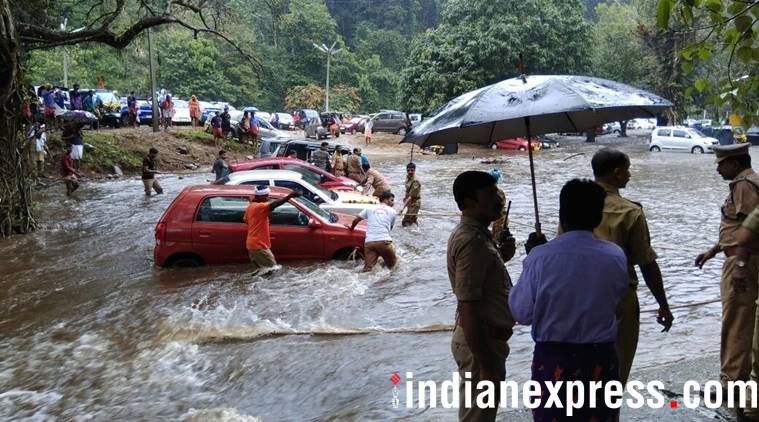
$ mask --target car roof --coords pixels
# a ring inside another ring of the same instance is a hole
[[[217,193],[250,195],[254,187],[250,185],[193,185],[185,188],[183,192],[195,194]],[[292,191],[286,188],[278,187],[270,187],[271,192],[270,196],[274,196],[276,197],[286,195]]]
[[[302,180],[302,175],[297,172],[289,170],[282,170],[278,169],[274,170],[265,170],[248,170],[230,173],[228,177],[230,181],[237,179],[245,179],[258,178],[269,179],[292,180]]]

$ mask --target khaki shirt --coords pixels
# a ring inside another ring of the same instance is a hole
[[[421,185],[419,181],[416,177],[408,178],[407,176],[405,184],[405,198],[411,198],[411,203],[419,202],[421,198]]]
[[[364,172],[361,166],[361,161],[360,156],[354,154],[347,158],[347,171],[350,175],[352,173],[356,173],[360,174]]]
[[[447,270],[453,291],[458,301],[477,301],[487,324],[495,328],[512,328],[515,324],[508,303],[508,294],[512,284],[511,280],[490,233],[487,227],[476,220],[466,216],[462,216],[459,224],[455,227],[448,240],[447,257]]]
[[[648,264],[656,260],[657,256],[650,244],[650,238],[649,231],[642,206],[620,196],[618,189],[604,183],[598,182],[607,192],[604,206],[602,223],[594,231],[594,235],[599,239],[613,242],[622,248],[628,260],[628,270],[631,285],[637,285],[638,281],[634,266]]]
[[[727,197],[722,207],[722,217],[720,226],[719,243],[722,248],[738,245],[734,235],[746,217],[759,205],[759,175],[751,169],[746,169],[737,175],[735,179],[729,184],[730,193]]]
[[[344,161],[340,153],[336,152],[333,157],[332,166],[333,172],[344,171],[345,167]]]
[[[373,193],[376,197],[381,193],[391,191],[391,187],[387,181],[376,169],[370,168],[366,173],[366,177],[365,186],[372,186],[374,190]]]

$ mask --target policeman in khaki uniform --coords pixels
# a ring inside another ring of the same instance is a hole
[[[513,332],[514,321],[508,305],[508,293],[512,284],[504,263],[514,256],[515,244],[513,236],[501,243],[499,250],[488,227],[498,216],[504,205],[498,195],[494,178],[487,173],[479,171],[468,171],[459,175],[454,181],[453,190],[455,200],[462,213],[461,220],[449,237],[447,253],[447,268],[452,288],[458,302],[456,324],[452,338],[451,347],[462,381],[460,386],[459,421],[494,421],[497,413],[500,381],[505,379],[505,361],[509,351],[507,342]],[[491,380],[494,384],[494,407],[478,408],[475,399],[480,391],[476,387],[479,380]],[[468,379],[471,383],[471,408],[465,408],[465,383]]]
[[[361,148],[353,148],[353,154],[348,157],[346,161],[347,173],[348,177],[352,179],[360,184],[364,183],[366,176],[362,168],[361,159]]]
[[[717,171],[725,180],[729,180],[729,193],[721,209],[722,213],[719,234],[719,241],[708,251],[697,256],[695,263],[700,269],[708,260],[723,251],[727,257],[723,265],[720,286],[722,305],[721,345],[720,350],[721,371],[720,378],[725,387],[727,381],[748,381],[751,370],[751,352],[757,299],[759,288],[757,281],[759,274],[759,255],[753,254],[745,261],[736,259],[737,241],[735,235],[744,220],[759,204],[759,175],[752,170],[748,143],[715,147]],[[731,288],[732,273],[737,266],[743,266],[747,271],[749,280],[754,280],[739,291]]]
[[[405,194],[403,207],[406,208],[406,213],[403,218],[401,226],[406,227],[412,224],[418,224],[417,221],[418,214],[421,206],[421,184],[415,176],[416,166],[413,162],[406,165],[407,177],[405,183]]]
[[[622,248],[628,260],[628,271],[630,279],[630,287],[621,299],[617,309],[617,321],[618,327],[617,346],[620,369],[620,380],[624,385],[628,380],[638,343],[640,320],[640,311],[637,293],[638,281],[634,266],[639,266],[647,286],[659,304],[657,322],[664,327],[663,331],[668,331],[672,325],[673,317],[670,311],[659,267],[656,261],[657,255],[651,247],[647,222],[641,205],[623,198],[619,193],[619,189],[625,188],[630,178],[630,165],[629,156],[619,151],[604,147],[595,154],[591,162],[595,179],[606,191],[607,195],[605,200],[602,223],[594,230],[594,235],[599,239],[613,242]]]

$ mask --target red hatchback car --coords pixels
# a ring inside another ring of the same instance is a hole
[[[512,150],[527,151],[527,140],[523,138],[514,138],[512,139],[506,139],[500,140],[494,143],[491,147],[493,149],[501,149]],[[541,147],[541,141],[534,139],[530,142],[532,145],[533,151],[538,151]]]
[[[247,160],[235,161],[230,162],[229,167],[231,172],[250,170],[261,170],[282,169],[295,171],[303,175],[305,179],[314,184],[317,184],[329,190],[356,190],[358,183],[350,178],[337,176],[325,171],[297,158],[275,157],[265,158]]]
[[[233,186],[199,185],[185,188],[163,214],[155,229],[154,261],[158,267],[211,265],[249,262],[246,248],[247,226],[243,221],[243,215],[254,192],[250,186]],[[347,259],[356,250],[362,253],[366,230],[366,223],[361,223],[353,231],[347,227],[353,220],[352,216],[326,212],[305,198],[294,198],[273,211],[270,216],[270,233],[273,253],[278,260],[311,259],[327,260],[332,259]],[[291,190],[272,187],[271,199],[283,198]]]

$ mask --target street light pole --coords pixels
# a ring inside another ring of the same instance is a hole
[[[313,43],[314,47],[327,55],[326,83],[325,102],[325,112],[329,112],[329,86],[330,68],[331,56],[336,54],[342,49],[335,49],[337,41],[335,41],[329,49],[325,44],[318,45]]]
[[[152,128],[153,132],[159,132],[158,105],[156,96],[157,90],[157,83],[154,65],[153,47],[151,30],[149,27],[147,30],[149,61],[149,69],[151,85],[152,113]]]

